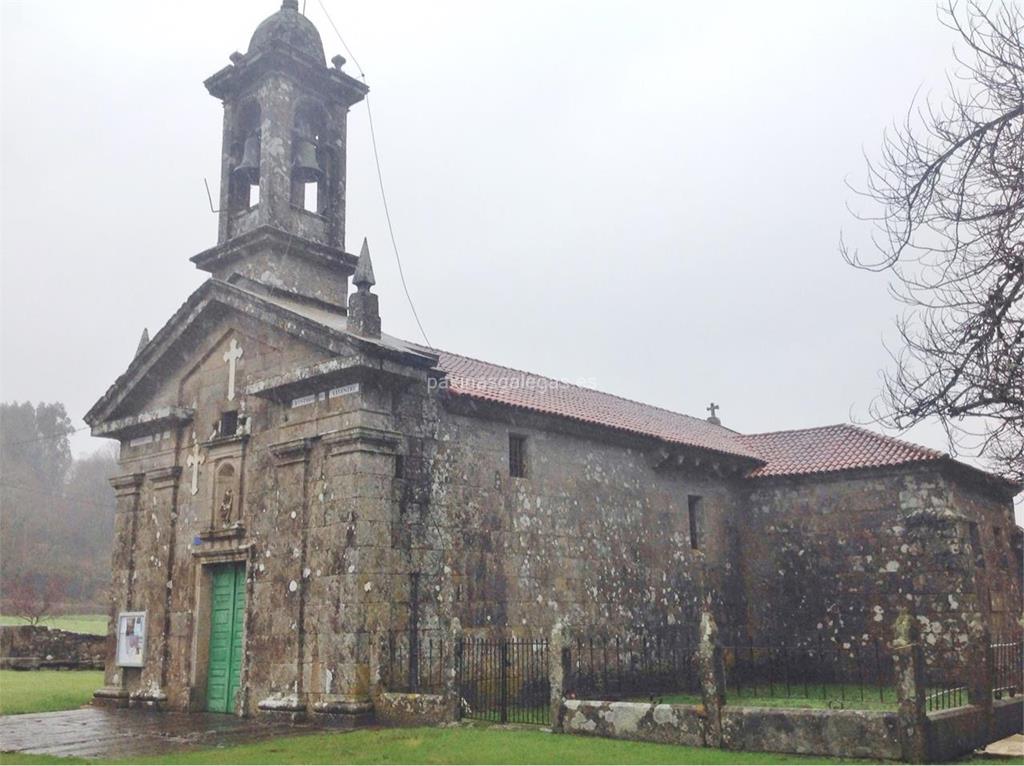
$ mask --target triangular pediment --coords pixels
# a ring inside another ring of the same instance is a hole
[[[92,427],[160,411],[172,406],[188,410],[190,382],[212,365],[222,367],[232,339],[245,348],[239,365],[248,365],[248,375],[265,377],[286,373],[291,369],[339,360],[352,364],[370,364],[381,355],[403,357],[404,362],[419,367],[432,367],[437,359],[424,354],[355,336],[345,331],[345,316],[274,296],[261,294],[212,278],[198,288],[133,360],[127,369],[84,417]],[[258,372],[253,362],[257,359],[265,360]],[[240,377],[236,384],[240,391],[244,383]]]

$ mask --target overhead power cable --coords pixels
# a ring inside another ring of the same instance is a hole
[[[427,347],[434,348],[425,331],[413,301],[404,272],[388,202],[379,154],[371,105],[368,93],[365,99],[372,147],[378,181],[385,217],[402,286],[412,313],[421,334]],[[366,75],[352,51],[345,41],[322,0],[317,1],[342,46],[358,72],[361,80],[365,83]]]

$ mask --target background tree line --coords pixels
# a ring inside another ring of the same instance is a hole
[[[104,592],[109,584],[115,498],[107,479],[116,474],[116,447],[103,448],[88,457],[73,459],[68,438],[75,431],[62,403],[0,403],[0,608],[5,613],[31,618],[34,613],[84,612],[105,611]]]

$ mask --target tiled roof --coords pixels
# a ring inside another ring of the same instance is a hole
[[[801,430],[745,435],[700,419],[534,374],[438,350],[426,348],[385,335],[376,344],[395,351],[423,355],[429,361],[436,354],[439,368],[447,373],[447,386],[450,393],[659,439],[665,442],[690,446],[764,463],[747,474],[752,478],[823,473],[862,468],[887,467],[945,459],[944,454],[849,425],[837,425]],[[133,385],[131,377],[176,325],[190,322],[189,312],[215,289],[247,295],[266,306],[306,318],[335,333],[347,333],[345,317],[276,296],[260,295],[211,279],[198,288],[166,325],[85,417],[88,423],[100,419],[100,409],[113,400],[115,393]]]
[[[854,425],[834,425],[815,428],[739,436],[737,438],[767,462],[749,474],[752,478],[823,473],[862,468],[878,468],[941,460],[948,456],[942,453],[893,438],[877,434]]]
[[[627,432],[654,437],[672,443],[677,443],[741,457],[757,459],[759,455],[741,441],[737,433],[704,420],[633,401],[609,394],[509,368],[442,351],[435,350],[439,357],[439,367],[447,373],[449,391],[453,394],[507,405],[536,412],[569,418],[576,421],[604,426]]]

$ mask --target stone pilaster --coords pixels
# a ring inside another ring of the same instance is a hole
[[[302,438],[270,446],[274,461],[277,524],[274,537],[267,540],[264,556],[267,561],[258,580],[259,595],[255,597],[260,612],[254,621],[263,627],[253,637],[253,654],[269,665],[269,678],[265,680],[271,695],[257,701],[257,708],[265,713],[288,715],[292,720],[304,718],[308,707],[307,692],[308,678],[305,615],[308,598],[308,579],[305,575],[308,538],[308,528],[310,456],[314,439]]]
[[[563,732],[562,709],[565,693],[565,685],[571,672],[569,651],[570,643],[569,631],[562,620],[557,620],[551,631],[549,645],[550,716],[552,730],[556,732]]]
[[[330,595],[316,600],[306,618],[308,641],[317,648],[310,685],[311,711],[343,725],[366,722],[373,713],[372,693],[379,685],[379,672],[381,631],[390,626],[390,588],[394,575],[390,546],[390,488],[394,471],[394,457],[400,438],[396,433],[365,424],[354,425],[324,436],[324,465],[313,496],[314,513],[310,517],[309,567],[314,577],[312,592]]]
[[[141,510],[136,540],[138,551],[145,559],[144,565],[139,565],[136,577],[140,590],[149,595],[150,601],[135,605],[146,612],[148,621],[146,663],[141,672],[140,687],[131,694],[131,706],[163,707],[167,700],[166,686],[170,647],[170,633],[171,595],[175,549],[177,486],[181,470],[178,465],[153,470],[148,473],[148,491],[141,502],[146,504],[148,513]]]
[[[994,722],[993,715],[993,694],[995,670],[991,646],[992,642],[990,631],[984,623],[977,621],[971,625],[969,659],[970,657],[970,672],[968,678],[968,702],[981,710],[986,728],[991,728]],[[989,742],[990,738],[986,736],[984,741]]]
[[[903,760],[909,763],[927,763],[927,718],[925,704],[926,683],[924,659],[917,620],[904,608],[894,623],[894,639],[891,646],[893,653],[896,678],[896,690],[898,702],[898,726]]]
[[[700,635],[696,658],[701,686],[702,699],[705,712],[705,742],[707,747],[722,747],[722,709],[725,704],[725,680],[722,650],[718,641],[718,628],[710,608],[706,607],[701,616]]]
[[[111,478],[110,483],[115,492],[116,504],[114,524],[114,547],[112,555],[112,582],[110,592],[110,608],[108,624],[104,686],[95,693],[95,703],[122,707],[128,705],[129,681],[124,670],[116,665],[117,639],[116,632],[119,612],[133,610],[136,539],[141,488],[145,477],[144,473],[133,473]]]

